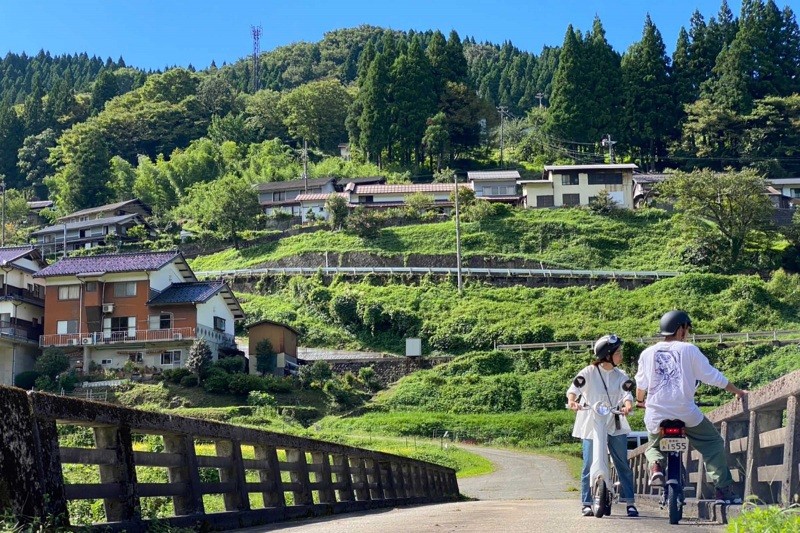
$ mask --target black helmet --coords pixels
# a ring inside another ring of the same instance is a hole
[[[692,323],[688,313],[682,310],[672,310],[663,315],[660,320],[660,334],[666,336],[674,335],[681,326],[687,325],[691,326]]]
[[[623,340],[615,334],[606,335],[597,340],[594,345],[594,351],[595,359],[599,361],[603,361],[610,358],[623,344]]]

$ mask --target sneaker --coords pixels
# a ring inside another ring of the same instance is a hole
[[[650,473],[650,477],[649,484],[652,486],[663,486],[664,482],[664,475],[660,464],[656,462],[651,466]]]
[[[715,492],[715,498],[718,503],[738,505],[738,504],[742,504],[742,498],[737,495],[733,490],[731,486],[721,488],[717,488]]]
[[[587,505],[582,507],[582,511],[581,512],[584,517],[586,517],[593,516],[593,512],[592,507]]]
[[[630,505],[628,506],[627,507],[627,516],[630,517],[638,517],[639,515],[638,511],[635,506],[631,505]]]

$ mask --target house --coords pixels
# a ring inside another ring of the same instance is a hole
[[[262,320],[248,326],[249,366],[247,371],[251,374],[257,374],[256,346],[263,340],[269,341],[275,354],[270,365],[272,373],[277,376],[283,376],[294,371],[297,367],[297,340],[299,336],[299,332],[288,325],[268,320]]]
[[[349,201],[349,193],[330,192],[332,193],[324,193],[300,194],[295,198],[300,204],[301,222],[305,223],[311,220],[316,220],[320,219],[327,220],[329,215],[325,207],[329,198],[333,196],[339,196],[345,199],[346,202]]]
[[[375,177],[351,178],[341,178],[329,177],[304,180],[302,179],[258,184],[256,188],[258,192],[259,202],[266,215],[273,215],[280,211],[289,214],[293,217],[300,217],[304,223],[306,219],[305,214],[312,207],[319,207],[316,203],[305,207],[301,209],[301,202],[298,196],[303,195],[308,199],[307,195],[328,195],[338,192],[343,192],[348,185],[369,184],[380,184],[385,183],[385,177]],[[317,196],[314,200],[308,200],[314,203],[321,197]],[[315,215],[319,212],[317,208]]]
[[[180,251],[100,255],[88,257],[67,257],[39,271],[34,277],[45,280],[47,288],[45,304],[47,310],[40,347],[63,347],[79,369],[88,370],[92,363],[107,368],[120,368],[128,361],[162,369],[184,366],[191,344],[197,339],[206,339],[211,349],[213,359],[237,352],[234,336],[234,322],[245,318],[240,305],[228,286],[222,281],[198,281]]]
[[[405,205],[407,197],[419,193],[431,196],[435,205],[448,208],[453,206],[450,196],[455,189],[455,184],[449,183],[431,183],[427,184],[400,184],[390,185],[358,184],[350,189],[349,200],[352,206],[360,206],[368,208],[380,208],[399,207]],[[461,187],[469,187],[465,184],[460,184]]]
[[[44,209],[51,209],[53,206],[53,202],[49,200],[35,200],[31,201],[27,201],[27,205],[29,210],[27,216],[27,223],[32,226],[37,226],[42,224],[45,222],[40,213]]]
[[[38,250],[31,245],[0,248],[0,265],[2,284],[0,295],[0,385],[13,385],[14,376],[22,372],[32,370],[37,356],[40,352],[38,340],[42,330],[44,311],[45,286],[41,281],[32,276],[46,266]]]
[[[632,178],[633,186],[632,198],[634,207],[637,208],[646,207],[649,203],[657,194],[656,186],[668,178],[670,174],[652,173],[646,174],[634,174]]]
[[[128,235],[128,230],[135,226],[143,226],[151,237],[155,235],[153,228],[144,219],[151,214],[150,208],[138,199],[124,201],[82,210],[70,214],[57,219],[58,223],[41,229],[31,233],[31,237],[35,239],[35,245],[45,253],[56,253],[63,250],[65,241],[67,251],[106,245],[113,239],[132,240]]]
[[[521,180],[525,205],[529,208],[572,206],[585,206],[603,190],[606,190],[619,206],[633,209],[632,188],[632,178],[634,170],[638,167],[634,164],[589,164],[587,165],[561,165],[545,166],[541,180]]]
[[[497,171],[471,171],[467,173],[467,177],[470,187],[474,190],[476,199],[481,199],[493,202],[497,202],[506,203],[514,205],[519,204],[522,198],[518,192],[517,184],[520,179],[520,175],[518,171],[514,170],[501,170]]]
[[[341,143],[337,145],[340,152],[340,156],[343,160],[347,161],[351,161],[351,156],[350,147],[349,143]]]
[[[266,215],[273,215],[279,212],[287,213],[294,217],[302,217],[300,203],[296,197],[301,194],[326,194],[336,192],[336,178],[331,177],[304,179],[261,183],[256,186],[259,202]]]

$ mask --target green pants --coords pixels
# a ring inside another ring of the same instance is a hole
[[[702,454],[707,473],[716,487],[722,489],[733,484],[725,453],[724,441],[719,433],[708,419],[704,417],[702,422],[698,426],[685,428],[686,434],[692,447]],[[649,464],[658,462],[665,467],[665,455],[659,448],[660,434],[649,434],[648,445],[645,454]]]

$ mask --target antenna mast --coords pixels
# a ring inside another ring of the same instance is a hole
[[[259,83],[260,79],[259,72],[260,40],[260,37],[262,33],[262,28],[259,24],[258,26],[251,26],[251,32],[253,40],[253,79],[252,84],[254,93],[259,90]]]

